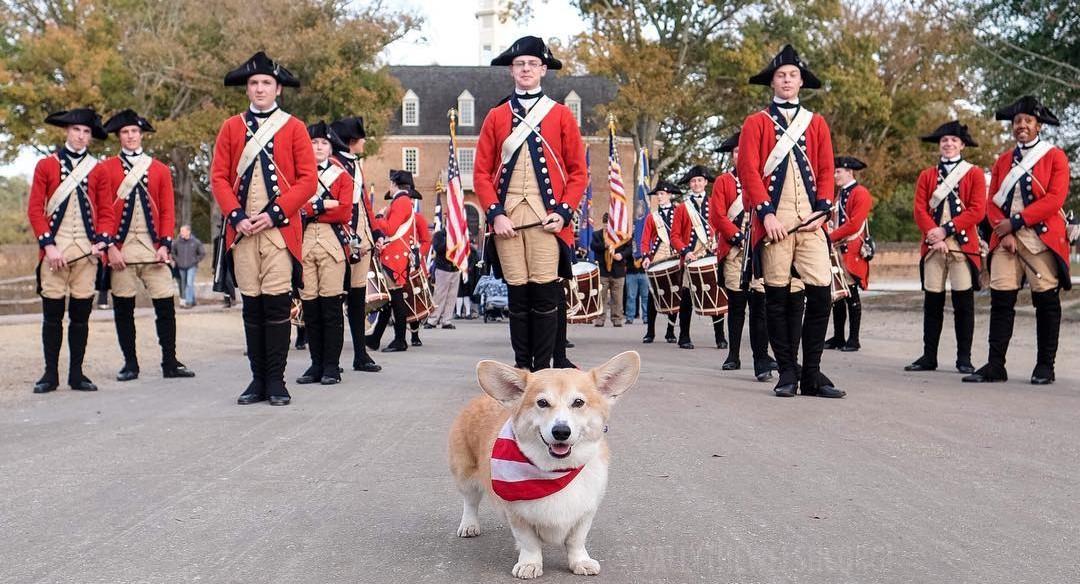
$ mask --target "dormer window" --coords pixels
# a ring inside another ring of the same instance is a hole
[[[579,127],[581,126],[581,99],[575,91],[572,90],[565,98],[564,103],[571,111]]]
[[[406,93],[402,101],[402,126],[419,126],[419,98],[410,88]]]
[[[457,100],[459,116],[458,125],[472,127],[475,123],[475,99],[469,91],[465,90],[459,95]]]

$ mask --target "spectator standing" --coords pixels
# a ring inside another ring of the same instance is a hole
[[[455,329],[455,325],[451,322],[461,280],[461,274],[459,268],[446,257],[447,251],[447,239],[445,227],[434,234],[432,241],[434,260],[435,295],[433,299],[435,308],[425,324],[425,328],[430,329],[440,325],[445,329]]]
[[[203,260],[206,254],[203,243],[192,233],[190,225],[181,225],[178,238],[173,244],[173,257],[180,274],[181,292],[181,307],[191,307],[196,304],[195,287],[195,281],[199,263]]]
[[[610,314],[613,326],[620,328],[623,324],[623,307],[624,287],[627,270],[627,262],[631,259],[632,247],[632,239],[608,253],[607,243],[602,235],[593,238],[590,245],[595,256],[599,267],[601,283],[601,301],[603,312],[594,322],[595,327],[603,327]],[[607,224],[609,215],[605,212],[602,223]]]
[[[625,281],[626,295],[625,319],[626,324],[632,324],[639,314],[644,322],[646,319],[646,310],[649,294],[648,282],[642,263],[642,257],[631,257],[627,262],[627,272]]]

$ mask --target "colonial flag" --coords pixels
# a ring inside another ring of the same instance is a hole
[[[444,222],[443,215],[443,210],[441,198],[441,192],[436,192],[436,200],[434,208],[434,222],[433,231],[437,232],[442,230]]]
[[[586,252],[586,258],[590,260],[594,260],[594,255],[591,246],[591,242],[594,231],[593,221],[591,215],[591,206],[592,198],[590,152],[589,146],[586,144],[586,153],[587,173],[589,180],[585,193],[580,204],[578,226],[578,246]]]
[[[449,153],[447,172],[447,197],[446,220],[447,259],[459,269],[466,280],[468,276],[469,236],[462,187],[460,177],[460,170],[456,155],[456,111],[450,110],[450,130]]]
[[[637,184],[637,197],[640,202],[642,213],[634,222],[634,241],[633,252],[635,257],[640,257],[640,243],[646,217],[648,217],[650,210],[648,200],[648,194],[651,189],[649,183],[649,171],[648,154],[647,149],[642,148],[639,153]]]
[[[605,261],[609,270],[613,260],[614,250],[629,241],[633,235],[631,212],[624,189],[616,144],[614,118],[609,116],[609,170],[608,179],[610,191],[609,204],[609,220],[605,226],[604,235],[607,250],[605,254]]]

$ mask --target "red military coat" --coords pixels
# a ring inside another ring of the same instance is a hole
[[[541,192],[549,212],[559,213],[564,219],[564,227],[558,235],[572,249],[575,243],[571,219],[580,202],[589,181],[585,158],[585,150],[577,122],[571,111],[564,104],[556,104],[540,124],[540,133],[547,145],[541,143],[545,158],[554,157],[554,161],[547,163],[548,173],[544,176],[550,180],[551,194]],[[504,214],[498,181],[502,173],[501,152],[502,144],[511,134],[514,118],[510,100],[491,109],[485,118],[478,141],[473,172],[474,189],[481,205],[486,210],[489,226],[497,214]],[[520,148],[520,155],[528,155],[527,143]],[[535,136],[530,136],[528,140],[535,140]]]
[[[364,176],[359,165],[359,160],[355,158],[350,159],[341,153],[337,153],[331,159],[332,163],[342,166],[353,180],[353,192],[356,193],[357,189],[356,181],[360,178],[359,201],[350,199],[353,209],[350,221],[350,226],[354,232],[357,228],[359,219],[358,213],[362,212],[366,214],[369,227],[372,233],[372,239],[377,240],[382,237],[381,220],[378,220],[372,210],[363,181]]]
[[[839,251],[846,270],[859,279],[859,285],[864,290],[868,289],[869,279],[869,262],[861,255],[861,247],[866,238],[866,232],[863,228],[867,221],[872,205],[872,198],[870,192],[863,185],[855,183],[846,197],[842,215],[845,219],[843,224],[832,230],[829,234],[830,241],[836,245],[841,246]],[[841,200],[845,199],[841,188]]]
[[[686,206],[693,204],[690,200],[692,196],[688,194],[684,197],[684,201],[675,208],[670,235],[671,245],[675,253],[684,256],[697,246],[697,235],[693,228],[693,224]],[[703,227],[706,232],[706,238],[715,239],[713,236],[714,232],[710,224],[711,205],[710,196],[706,195],[702,200],[702,207],[700,211]],[[707,249],[707,253],[714,253],[713,249]],[[702,244],[708,246],[707,241]]]
[[[51,216],[46,213],[48,202],[62,182],[61,164],[59,154],[54,153],[38,161],[35,168],[28,200],[27,217],[39,245],[39,258],[44,257],[44,247],[54,244],[55,230],[62,218],[58,212]],[[86,193],[89,204],[90,221],[95,233],[88,233],[92,243],[111,241],[111,232],[104,227],[113,223],[113,210],[104,185],[105,176],[92,170],[81,187]],[[78,189],[70,195],[67,205],[74,204],[78,195]]]
[[[175,198],[171,172],[165,164],[154,159],[140,183],[149,195],[147,199],[149,210],[147,217],[153,239],[156,247],[164,246],[171,249],[175,225]],[[109,200],[112,211],[109,224],[104,226],[104,230],[113,235],[114,244],[121,249],[126,233],[125,222],[130,222],[130,218],[141,198],[133,197],[131,193],[138,190],[137,188],[124,194],[123,198],[117,197],[117,192],[126,175],[123,162],[119,156],[114,156],[98,164],[92,172],[104,174],[105,181],[99,181],[98,188],[103,188],[104,192],[101,198]],[[144,152],[143,156],[150,156]]]
[[[925,169],[920,173],[916,185],[914,207],[914,218],[917,225],[924,235],[920,252],[924,258],[929,250],[925,236],[933,229],[940,226],[945,229],[947,236],[954,237],[962,250],[968,252],[966,256],[976,275],[981,267],[981,258],[979,250],[978,226],[985,216],[987,200],[985,178],[983,168],[976,166],[972,167],[960,181],[956,190],[960,202],[950,201],[957,197],[951,194],[940,206],[951,205],[952,219],[944,225],[938,225],[938,212],[930,207],[930,200],[939,183],[938,179],[939,173],[937,165]]]
[[[745,198],[748,202],[747,209],[755,210],[752,227],[752,244],[755,248],[765,236],[761,217],[765,214],[774,212],[776,203],[779,199],[782,185],[771,185],[772,178],[763,176],[765,162],[778,140],[773,121],[780,114],[770,113],[771,109],[754,113],[747,117],[742,126],[739,143],[739,155],[736,170],[741,182]],[[834,156],[829,128],[823,117],[815,113],[799,144],[805,148],[816,187],[816,200],[811,200],[815,211],[826,211],[831,207],[834,188]]]
[[[661,242],[655,220],[654,213],[650,212],[646,217],[643,225],[640,246],[640,254],[644,257],[649,258],[651,262],[662,261],[670,258],[658,258],[654,257]],[[662,220],[665,224],[664,226],[670,238],[671,226],[673,219],[675,206],[670,204],[666,207],[660,207],[655,211],[660,214]]]
[[[280,188],[274,205],[269,211],[275,227],[279,229],[292,255],[298,260],[302,257],[302,224],[299,213],[301,208],[316,191],[316,165],[312,145],[303,122],[293,116],[274,136],[272,151],[274,168],[269,171],[281,179],[274,185]],[[227,221],[225,246],[231,246],[236,236],[235,225],[246,216],[238,191],[239,180],[235,171],[246,142],[246,128],[250,112],[228,118],[223,124],[216,139],[211,169],[211,186],[214,197]]]
[[[1030,185],[1033,201],[1029,203],[1019,217],[1011,217],[1015,231],[1021,224],[1031,227],[1047,247],[1057,256],[1060,284],[1065,289],[1072,289],[1069,267],[1069,248],[1062,209],[1069,191],[1070,175],[1068,157],[1062,149],[1054,147],[1037,162],[1030,172]],[[1012,166],[1014,150],[1010,149],[999,156],[992,168],[987,208],[987,218],[992,225],[997,225],[1000,221],[1011,218],[1007,215],[1008,208],[1002,209],[991,200]],[[990,251],[995,250],[1001,239],[993,233],[990,243]],[[1027,176],[1019,181],[1026,181]]]
[[[708,221],[714,233],[718,234],[716,254],[720,259],[727,256],[733,246],[739,244],[746,235],[741,232],[741,227],[728,218],[728,211],[734,202],[741,194],[733,172],[727,172],[718,177],[714,183],[710,198]],[[737,221],[741,217],[736,217]]]
[[[337,178],[330,184],[326,186],[331,197],[340,204],[336,207],[327,211],[323,198],[316,199],[313,203],[311,199],[301,208],[301,213],[307,221],[313,221],[332,225],[347,257],[350,253],[349,246],[348,233],[345,228],[351,220],[353,211],[352,205],[353,187],[354,182],[347,171],[339,174]]]
[[[415,227],[405,231],[401,238],[391,241],[386,241],[380,256],[383,266],[390,272],[397,285],[404,286],[408,280],[416,231]],[[413,209],[412,200],[407,191],[401,191],[395,195],[390,204],[384,212],[382,223],[386,239],[392,238],[410,219],[416,220],[416,214]]]

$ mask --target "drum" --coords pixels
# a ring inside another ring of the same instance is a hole
[[[365,313],[377,311],[387,304],[390,299],[389,288],[382,270],[377,268],[368,272],[365,302]]]
[[[662,314],[674,314],[678,312],[681,299],[683,274],[683,269],[679,259],[671,259],[649,265],[646,273],[656,312]]]
[[[834,302],[849,297],[850,293],[847,280],[845,268],[843,266],[842,257],[834,246],[830,255],[831,261],[831,283],[832,299]]]
[[[728,311],[728,299],[721,283],[718,259],[714,256],[710,256],[688,263],[686,269],[695,312],[700,315],[707,316],[722,316]]]
[[[427,317],[434,307],[431,292],[426,274],[421,269],[411,271],[403,290],[407,316],[405,320],[409,323],[421,321]]]
[[[568,305],[567,322],[573,324],[589,323],[604,312],[601,300],[601,288],[599,270],[598,265],[588,262],[577,262],[572,268],[574,277],[569,287],[571,293],[568,297]],[[575,307],[575,311],[571,314],[570,307]]]

